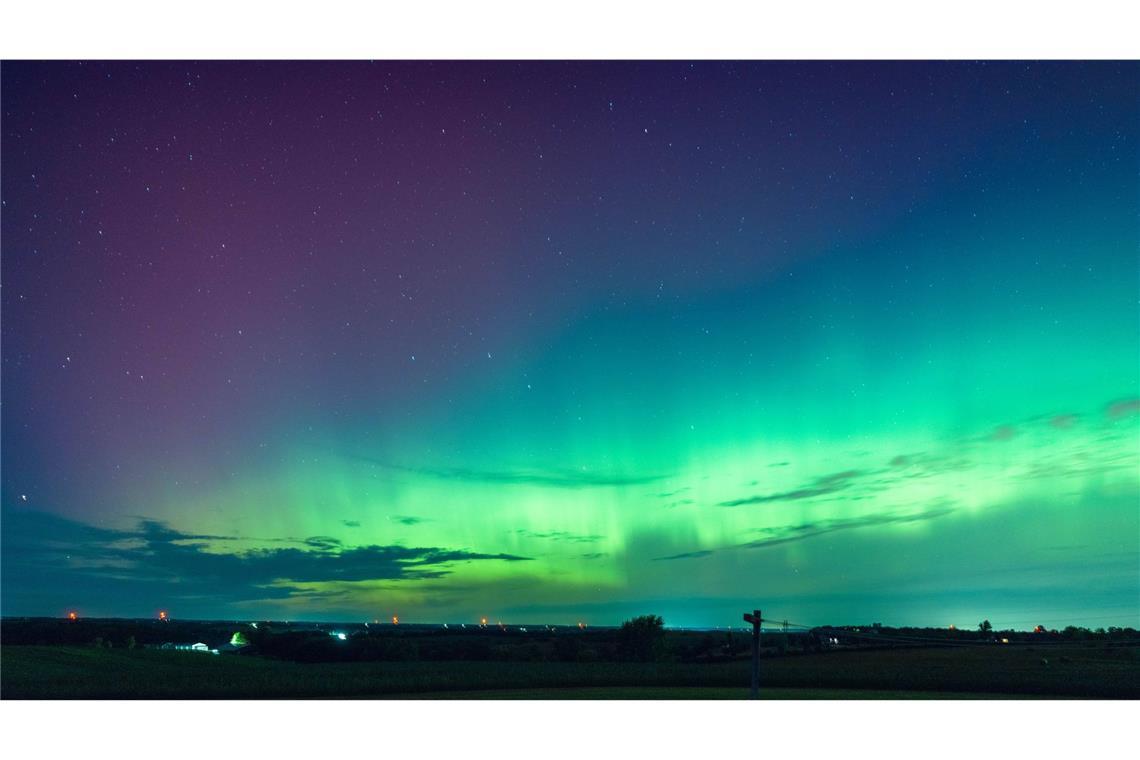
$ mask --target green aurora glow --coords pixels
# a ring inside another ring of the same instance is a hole
[[[657,613],[673,626],[737,625],[743,608],[807,623],[974,624],[985,616],[997,627],[1140,624],[1140,333],[1136,67],[1100,68],[1046,68],[1064,82],[1004,112],[927,127],[931,146],[900,116],[868,136],[850,202],[894,182],[877,203],[852,212],[806,205],[789,244],[763,211],[718,212],[750,203],[696,182],[707,163],[701,153],[668,166],[695,220],[672,222],[642,170],[614,167],[612,181],[631,196],[623,220],[597,232],[611,257],[574,245],[574,210],[551,211],[552,249],[529,226],[517,233],[521,254],[505,267],[457,220],[450,256],[471,255],[461,276],[429,282],[427,264],[393,268],[391,298],[344,291],[358,269],[349,253],[329,253],[315,271],[250,267],[232,292],[201,311],[209,325],[186,339],[163,325],[164,302],[140,306],[166,335],[152,344],[89,325],[108,369],[79,382],[85,361],[67,329],[44,329],[38,302],[49,272],[19,265],[35,241],[16,231],[22,198],[14,157],[5,171],[4,614],[147,614],[162,606],[181,616],[429,621],[616,622],[633,614]],[[819,174],[832,139],[826,129],[805,152],[786,157],[804,177]],[[726,188],[751,187],[733,169],[764,147],[722,153]],[[914,139],[935,173],[895,167],[906,141]],[[679,229],[671,248],[633,232],[633,220]],[[146,392],[117,362],[121,352],[164,388]],[[350,230],[350,246],[323,251],[370,250],[383,235]],[[19,69],[5,66],[5,103],[20,101]],[[375,302],[427,309],[389,321]],[[940,150],[933,135],[952,141],[976,127],[973,145]],[[246,310],[245,282],[276,294]],[[972,86],[965,65],[943,69],[963,92]],[[1077,96],[1088,86],[1109,104],[1106,116]],[[345,569],[365,549],[383,570]],[[578,188],[567,164],[543,181]],[[556,245],[589,262],[573,269],[552,251]],[[463,316],[468,291],[489,317]],[[985,80],[1024,83],[1012,67]],[[670,138],[679,144],[699,132],[699,120]],[[72,374],[60,380],[59,356],[71,353]]]

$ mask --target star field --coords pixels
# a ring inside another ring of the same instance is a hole
[[[676,625],[731,625],[758,600],[788,619],[838,623],[1046,625],[1140,623],[1140,273],[1137,219],[1140,117],[1136,63],[900,62],[6,62],[2,68],[3,614],[149,615],[160,607],[182,617],[377,618],[613,623],[649,611]]]

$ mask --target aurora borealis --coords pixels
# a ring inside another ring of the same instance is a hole
[[[5,62],[2,71],[2,614],[153,616],[224,618],[466,620],[617,623],[633,614],[660,613],[671,626],[736,625],[746,608],[809,623],[1102,626],[1140,623],[1140,66],[1114,62],[277,62]]]

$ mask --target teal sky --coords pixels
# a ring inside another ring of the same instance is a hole
[[[733,625],[752,607],[799,623],[1035,626],[1140,626],[1140,114],[1135,63],[341,63],[5,64],[3,71],[3,614],[151,615],[160,608],[182,617],[405,620],[617,623],[633,614],[660,613],[671,626]]]

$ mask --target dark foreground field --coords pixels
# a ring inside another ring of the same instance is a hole
[[[75,698],[211,698],[234,699],[402,697],[531,698],[705,698],[726,699],[747,697],[748,661],[705,664],[661,663],[465,662],[382,662],[301,664],[260,658],[149,650],[113,650],[77,647],[5,646],[0,649],[0,696],[6,699]],[[987,647],[834,652],[764,659],[762,674],[764,695],[770,698],[924,698],[1019,697],[1140,698],[1140,648],[1078,647],[1044,651],[1020,647]]]

